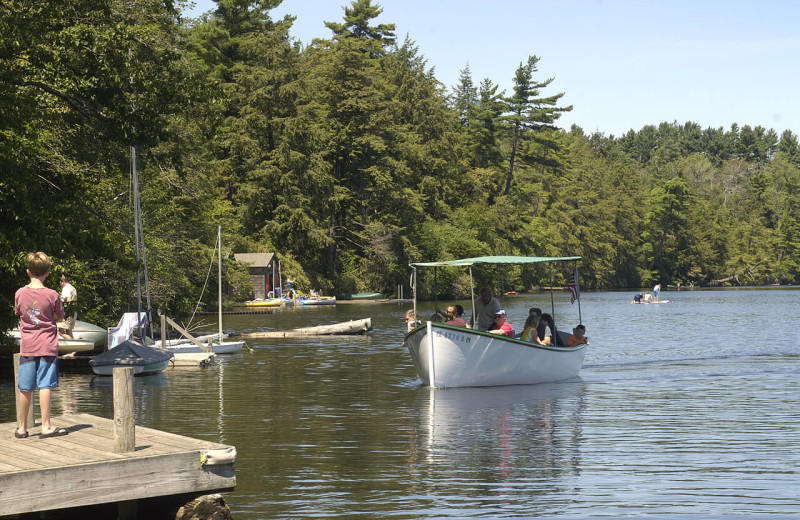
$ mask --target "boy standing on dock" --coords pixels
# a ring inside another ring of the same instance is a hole
[[[17,290],[15,297],[15,312],[20,318],[20,363],[18,377],[20,396],[19,424],[15,434],[15,438],[27,438],[29,434],[27,421],[34,388],[38,386],[42,420],[41,438],[67,435],[66,429],[52,427],[50,423],[51,389],[58,386],[58,332],[56,322],[64,320],[64,309],[58,293],[43,284],[50,272],[51,260],[44,252],[27,254],[27,273],[30,279],[29,284]]]

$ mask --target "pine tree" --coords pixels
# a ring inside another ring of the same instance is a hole
[[[514,177],[515,163],[520,142],[528,132],[533,132],[545,128],[552,128],[555,121],[560,117],[561,113],[572,110],[572,106],[562,107],[556,107],[558,101],[565,94],[561,93],[546,97],[539,97],[542,89],[550,85],[555,78],[539,81],[534,80],[534,75],[538,70],[537,65],[540,59],[536,56],[530,56],[525,64],[520,64],[515,74],[513,92],[511,96],[503,98],[507,105],[507,114],[505,118],[511,130],[511,150],[504,194],[509,193]]]

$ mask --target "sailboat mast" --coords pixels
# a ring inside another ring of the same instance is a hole
[[[222,266],[221,243],[221,225],[218,228],[218,294],[218,305],[219,311],[218,315],[219,325],[219,336],[221,342],[223,337],[222,312]]]
[[[138,189],[138,178],[136,166],[136,148],[132,145],[130,148],[131,185],[133,196],[134,224],[135,254],[137,265],[137,275],[136,282],[137,288],[136,292],[137,302],[137,310],[139,317],[141,314],[141,280],[140,255],[140,236],[139,232],[140,226],[139,217],[140,219],[138,201],[139,196]]]

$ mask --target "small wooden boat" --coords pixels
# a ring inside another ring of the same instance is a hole
[[[382,294],[378,292],[360,292],[356,293],[340,293],[335,295],[335,298],[339,300],[370,300],[379,299],[383,298]]]
[[[150,347],[132,339],[128,339],[119,345],[91,359],[89,364],[96,375],[111,376],[115,367],[132,367],[135,375],[145,375],[159,373],[163,371],[173,357],[173,353],[159,348]]]
[[[559,381],[577,376],[582,366],[587,346],[583,344],[574,347],[546,346],[492,333],[429,321],[417,326],[406,334],[405,343],[416,367],[419,378],[429,387],[463,387],[532,384]],[[472,265],[518,265],[548,262],[577,261],[581,257],[535,257],[497,256],[412,264],[413,287],[417,287],[417,268],[461,266],[469,267],[472,280]],[[576,271],[575,278],[575,298],[579,302]],[[563,344],[569,335],[559,332]],[[416,316],[416,291],[414,297],[414,308]]]

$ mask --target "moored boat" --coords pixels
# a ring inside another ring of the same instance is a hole
[[[298,299],[298,303],[301,303],[303,305],[335,305],[336,301],[336,297],[330,297],[319,296],[315,297],[306,297]]]
[[[221,341],[210,338],[203,342],[207,346],[204,348],[188,340],[177,343],[168,344],[167,350],[174,353],[201,353],[212,352],[215,354],[227,354],[236,352],[247,346],[243,340],[229,341]]]
[[[259,308],[272,307],[280,307],[282,302],[282,298],[270,298],[266,299],[260,299],[252,300],[241,302],[236,302],[233,307]]]
[[[75,322],[75,326],[72,331],[73,338],[77,340],[84,340],[91,341],[95,347],[102,347],[106,344],[108,332],[106,329],[85,321],[77,320]]]
[[[572,347],[556,346],[564,343],[569,335],[559,332],[561,341],[556,341],[557,345],[547,346],[501,335],[429,321],[417,326],[406,334],[405,343],[414,362],[419,378],[427,385],[433,387],[462,387],[531,384],[559,381],[576,377],[581,369],[586,351],[585,343]],[[469,267],[472,280],[472,265],[518,265],[548,262],[578,261],[581,257],[541,257],[493,256],[438,262],[412,264],[413,274],[413,287],[417,287],[416,279],[418,268],[463,266]],[[576,270],[573,298],[578,298],[577,275]],[[416,314],[416,290],[414,296],[414,314]]]
[[[60,356],[95,350],[95,342],[89,339],[70,339],[59,336],[58,341],[58,355]],[[10,331],[10,335],[17,346],[20,344],[20,332],[19,327]],[[106,334],[104,330],[102,334]]]
[[[135,375],[145,375],[158,373],[163,371],[173,357],[173,353],[159,348],[150,347],[131,339],[127,340],[92,359],[88,363],[96,375],[111,376],[115,367],[132,367]]]
[[[334,296],[338,300],[370,300],[379,299],[383,298],[382,294],[378,292],[360,292],[356,293],[339,293]]]

